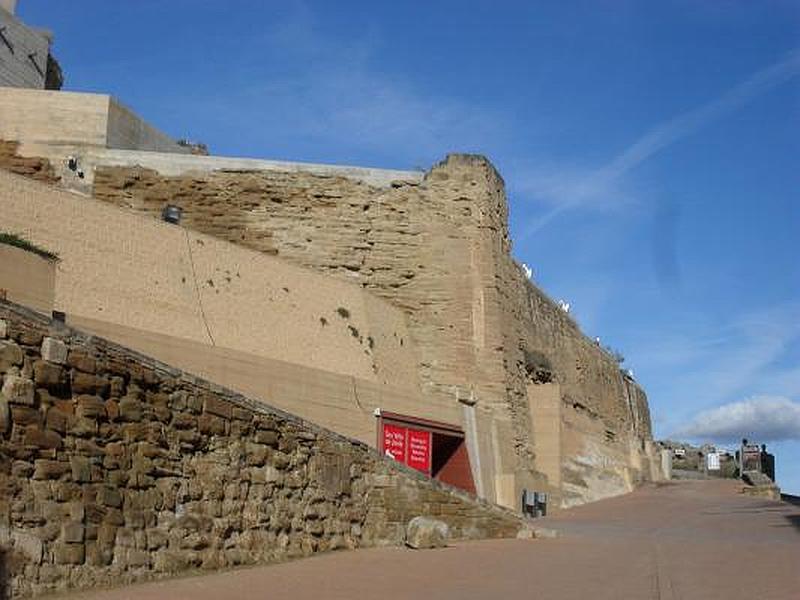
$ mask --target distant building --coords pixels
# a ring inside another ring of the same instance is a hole
[[[17,0],[0,0],[0,86],[31,88],[36,89],[60,89],[64,81],[59,64],[51,55],[52,33],[46,30],[30,27],[21,22],[15,15]]]

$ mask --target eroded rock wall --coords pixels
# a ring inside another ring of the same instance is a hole
[[[505,395],[498,323],[488,322],[484,289],[495,285],[491,246],[497,221],[503,221],[504,205],[490,206],[485,202],[487,188],[502,189],[502,182],[487,161],[475,157],[457,156],[432,169],[421,184],[399,182],[389,187],[375,187],[352,179],[301,173],[259,172],[218,172],[166,178],[142,168],[98,168],[95,175],[94,197],[157,217],[165,203],[179,204],[184,210],[183,225],[358,284],[406,310],[420,358],[420,375],[428,385],[452,393],[451,386],[472,382],[484,397],[500,403]]]
[[[0,555],[7,596],[18,597],[65,589],[124,584],[199,569],[214,569],[288,559],[333,549],[402,543],[405,524],[416,515],[430,515],[447,522],[455,537],[469,538],[514,536],[522,525],[518,516],[431,480],[380,455],[368,447],[118,346],[67,328],[14,305],[0,302]]]
[[[25,157],[20,155],[18,151],[19,143],[15,141],[5,141],[0,138],[0,168],[7,170],[13,173],[27,177],[45,183],[56,183],[60,179],[53,168],[48,159],[41,157]]]
[[[165,177],[153,170],[137,167],[98,167],[94,175],[94,193],[97,198],[156,217],[167,202],[184,208],[184,225],[359,284],[406,310],[412,339],[420,357],[419,370],[422,382],[433,391],[479,400],[478,429],[483,442],[482,490],[486,496],[515,506],[522,487],[543,489],[547,485],[536,466],[528,387],[537,376],[529,363],[532,353],[542,355],[563,394],[564,480],[573,486],[567,494],[575,502],[629,491],[634,482],[649,475],[645,445],[650,436],[646,397],[634,382],[626,382],[613,358],[584,336],[573,321],[527,279],[512,258],[504,182],[489,162],[478,156],[452,155],[429,171],[421,182],[398,181],[382,188],[343,177],[291,172],[211,172]]]

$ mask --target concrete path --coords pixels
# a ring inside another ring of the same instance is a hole
[[[492,541],[465,543],[441,550],[419,551],[391,548],[335,553],[290,563],[140,585],[103,592],[75,594],[69,598],[88,600],[120,600],[313,599],[317,600],[356,599],[441,599],[646,600],[653,599],[800,600],[800,506],[741,496],[734,481],[675,482],[666,486],[645,488],[627,496],[599,502],[540,520],[542,525],[564,532],[558,539]]]

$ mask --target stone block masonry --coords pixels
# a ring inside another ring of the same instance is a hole
[[[455,538],[507,537],[516,535],[523,523],[518,515],[438,483],[381,456],[363,444],[341,436],[106,341],[83,334],[8,302],[0,302],[0,375],[0,556],[6,596],[23,597],[66,589],[125,584],[200,569],[216,569],[290,559],[328,550],[402,543],[406,524],[417,515],[431,516],[446,522]]]

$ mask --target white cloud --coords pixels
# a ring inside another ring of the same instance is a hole
[[[685,426],[672,435],[699,440],[711,440],[721,442],[735,442],[745,437],[756,442],[769,442],[785,440],[800,440],[800,404],[782,396],[756,396],[746,400],[732,403],[699,413]]]
[[[483,151],[506,132],[505,117],[470,100],[420,89],[406,76],[390,72],[376,64],[380,48],[380,35],[373,31],[344,41],[325,35],[317,24],[315,15],[300,2],[287,17],[276,21],[256,40],[250,42],[250,52],[245,53],[238,75],[228,86],[222,86],[193,101],[194,110],[214,117],[217,125],[236,130],[249,141],[270,140],[271,145],[339,147],[341,154],[364,153],[379,155],[388,151],[404,157],[407,163],[396,168],[428,166],[431,160],[441,158],[449,151]]]
[[[683,318],[676,314],[672,332],[659,332],[658,337],[648,331],[643,343],[635,344],[630,352],[654,371],[679,370],[683,375],[674,382],[681,390],[703,390],[703,403],[707,405],[717,404],[745,394],[752,383],[758,381],[760,386],[769,385],[769,381],[781,376],[790,382],[794,368],[783,369],[773,364],[777,361],[790,357],[793,345],[800,339],[800,303],[790,302],[734,316],[726,326],[717,326],[714,320],[706,324],[698,323],[695,315]]]

